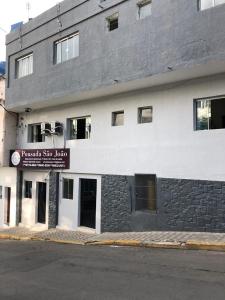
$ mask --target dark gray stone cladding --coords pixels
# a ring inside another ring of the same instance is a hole
[[[169,230],[192,231],[225,232],[225,182],[213,181],[195,180],[164,178],[157,178],[157,208],[156,212],[136,211],[134,209],[135,198],[134,185],[134,177],[110,175],[102,175],[102,232],[111,231],[137,231],[160,230]]]
[[[56,172],[50,172],[49,175],[49,206],[48,223],[48,227],[51,228],[55,228],[58,223],[58,206],[59,188],[59,174]]]

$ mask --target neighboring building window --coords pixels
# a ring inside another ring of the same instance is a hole
[[[155,211],[156,209],[156,175],[136,175],[135,178],[136,201],[135,204],[135,210],[140,210]]]
[[[63,197],[64,199],[68,199],[73,200],[73,179],[63,178]]]
[[[153,113],[152,107],[142,107],[138,108],[138,123],[148,123],[152,122],[152,111]]]
[[[44,142],[45,140],[45,136],[41,134],[41,124],[29,124],[28,127],[28,142],[31,143]]]
[[[32,181],[25,181],[24,192],[24,197],[26,198],[30,198],[31,200],[32,196]]]
[[[124,125],[124,111],[119,111],[117,112],[113,112],[112,115],[112,126],[120,126]]]
[[[143,0],[139,2],[138,1],[137,7],[138,5],[138,19],[143,19],[151,15],[152,13],[152,1],[148,0]]]
[[[202,10],[208,9],[218,5],[223,4],[225,3],[225,0],[199,0],[199,9]]]
[[[68,119],[68,127],[69,131],[68,133],[68,137],[70,140],[75,139],[88,139],[90,138],[91,130],[91,117],[89,116],[85,116],[87,117],[84,117]]]
[[[77,33],[67,37],[56,42],[55,43],[55,63],[58,64],[66,61],[79,56],[79,33]]]
[[[1,185],[0,188],[0,199],[4,198],[3,197],[2,191],[3,189]]]
[[[225,128],[225,98],[222,98],[218,99],[208,99],[196,100],[195,104],[196,114],[196,130],[201,130],[220,129]]]
[[[112,31],[118,28],[119,24],[119,14],[117,13],[114,14],[106,18],[108,25],[107,23],[108,27],[108,30],[111,31]]]
[[[29,54],[16,60],[16,77],[19,78],[24,77],[33,73],[33,54]]]

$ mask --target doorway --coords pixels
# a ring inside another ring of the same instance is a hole
[[[46,183],[42,182],[37,182],[37,195],[38,205],[37,222],[40,223],[45,224],[46,222]]]
[[[11,196],[11,188],[9,187],[5,187],[5,203],[4,207],[5,207],[4,219],[4,223],[7,225],[11,224],[10,223],[10,212]]]
[[[96,198],[97,184],[97,180],[95,179],[80,179],[80,226],[83,226],[95,229],[96,227]]]

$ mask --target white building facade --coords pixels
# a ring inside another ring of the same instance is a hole
[[[55,16],[55,8],[22,27],[22,33],[26,38],[20,51],[15,43],[21,38],[14,33],[9,35],[7,42],[9,64],[7,93],[8,107],[19,114],[17,144],[12,165],[17,166],[17,196],[14,202],[16,209],[14,223],[21,226],[44,228],[55,227],[72,230],[87,228],[100,232],[109,231],[182,230],[214,231],[223,232],[225,227],[225,179],[224,158],[225,108],[224,61],[218,55],[215,60],[205,49],[211,45],[210,37],[207,45],[194,43],[196,34],[182,24],[191,37],[192,45],[185,48],[185,60],[180,62],[177,56],[171,67],[169,62],[173,56],[172,51],[164,54],[162,49],[158,58],[153,49],[149,52],[147,38],[151,41],[152,37],[148,33],[157,14],[165,12],[160,3],[128,1],[111,1],[101,12],[94,2],[73,7],[74,1],[65,1],[60,5],[62,27],[59,33],[49,25],[49,32],[45,35],[38,31],[46,26],[44,21],[52,22],[59,17]],[[109,22],[104,30],[108,44],[96,38],[93,43],[94,47],[87,47],[88,35],[94,27],[104,26],[105,22]],[[127,26],[124,12],[126,7],[130,17],[137,10],[139,14],[131,25],[136,27],[133,35],[143,34],[143,39],[135,43],[130,35],[125,42],[123,36],[130,34],[131,28]],[[69,155],[69,165],[65,167],[53,167],[57,157],[51,154],[53,150],[62,151]],[[192,10],[188,12],[193,18],[197,12],[200,16],[199,25],[205,22],[203,13],[211,14],[210,7],[208,12],[198,6],[199,1],[192,1]],[[38,159],[44,152],[49,153],[48,166],[39,164]],[[73,25],[68,19],[71,12],[83,19]],[[161,42],[171,47],[169,40],[164,41],[167,31],[163,26],[161,30]],[[22,166],[20,160],[22,151],[32,158],[33,163],[24,160]],[[156,56],[157,66],[152,62],[148,67],[150,53]],[[88,19],[84,19],[84,12],[89,7],[93,15]],[[151,13],[147,13],[149,6],[143,12],[140,7],[150,5]],[[42,59],[42,64],[37,62],[38,48]],[[207,34],[199,29],[197,33],[199,38]],[[223,21],[221,10],[225,12],[224,5],[220,5],[220,17]],[[172,20],[164,21],[173,30]],[[152,69],[161,68],[160,63],[164,67],[152,74]],[[142,43],[142,50],[137,50],[138,43]],[[117,48],[116,41],[121,42],[120,46],[125,48]],[[13,79],[14,64],[16,67],[15,79]],[[175,8],[170,7],[172,16]],[[101,51],[98,43],[103,43]],[[21,66],[21,60],[27,68]],[[17,91],[17,98],[12,100]],[[88,67],[90,75],[85,71]],[[136,51],[133,58],[132,51]],[[69,24],[75,28],[70,29]],[[24,88],[21,92],[19,86]]]

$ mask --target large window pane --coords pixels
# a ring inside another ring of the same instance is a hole
[[[57,64],[71,59],[76,57],[79,56],[79,34],[75,34],[75,35],[70,36],[61,40],[56,42],[55,51],[56,51],[55,55],[56,61]]]
[[[196,110],[197,114],[196,127],[197,130],[202,130],[209,129],[210,117],[210,101],[208,100],[198,100],[196,103]]]

